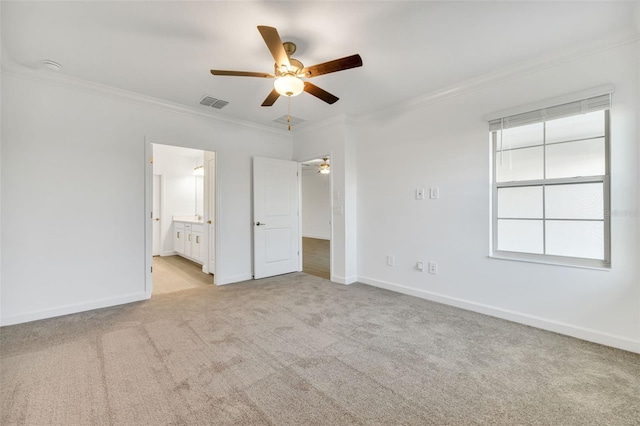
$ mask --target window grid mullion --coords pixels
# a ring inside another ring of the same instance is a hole
[[[593,136],[585,138],[569,140],[565,140],[548,143],[543,142],[543,143],[535,145],[530,145],[512,148],[502,149],[496,152],[513,151],[531,148],[541,147],[546,144],[547,145],[558,145],[570,143],[587,141],[597,139],[605,138],[605,135],[596,135],[598,136]],[[546,127],[546,121],[545,124]]]
[[[578,184],[585,183],[595,183],[604,182],[606,175],[599,175],[595,176],[578,177],[568,178],[556,178],[545,180],[537,179],[539,180],[519,181],[509,181],[496,183],[497,188],[519,187],[532,186],[539,186],[546,185],[550,186],[557,185]]]

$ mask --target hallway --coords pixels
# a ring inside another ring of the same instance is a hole
[[[302,239],[303,251],[303,272],[330,280],[330,241],[328,240],[303,237]]]

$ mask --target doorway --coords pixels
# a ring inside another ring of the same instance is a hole
[[[331,277],[331,224],[331,186],[330,159],[328,155],[323,157],[310,160],[301,163],[301,207],[302,263],[302,272],[328,279]]]
[[[147,205],[151,207],[150,218],[151,252],[152,256],[149,262],[146,291],[149,296],[168,293],[214,284],[216,251],[215,236],[216,212],[215,194],[216,190],[216,159],[215,152],[206,151],[157,143],[150,143],[147,148],[151,160],[146,175],[152,174],[151,184],[152,188],[148,188]]]

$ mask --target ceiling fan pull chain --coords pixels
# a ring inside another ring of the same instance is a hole
[[[291,126],[290,122],[291,122],[290,116],[291,102],[291,96],[288,96],[288,112],[287,119],[288,127],[288,131],[291,131]]]

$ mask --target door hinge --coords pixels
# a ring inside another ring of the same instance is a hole
[[[153,212],[150,213],[150,218],[153,218]]]
[[[150,267],[151,274],[153,271],[153,267]]]

